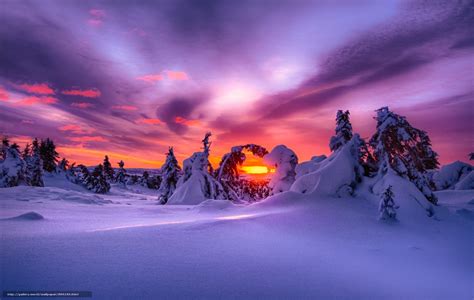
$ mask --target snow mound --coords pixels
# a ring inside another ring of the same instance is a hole
[[[469,176],[474,176],[469,174],[474,170],[474,167],[469,164],[460,161],[456,161],[452,163],[444,166],[437,172],[433,174],[433,181],[437,190],[451,189],[455,188],[457,183],[463,181],[464,178]],[[459,189],[471,189],[469,188],[463,188],[466,186],[471,186],[468,184],[472,181],[472,177],[469,180],[461,185]]]
[[[298,159],[294,151],[288,148],[284,145],[276,145],[269,154],[265,155],[264,158],[265,162],[270,165],[275,166],[276,170],[271,179],[269,185],[271,187],[274,194],[286,191],[288,191],[295,180],[295,168],[298,163]]]
[[[467,175],[463,177],[455,186],[455,190],[467,190],[474,189],[474,171],[472,171]]]
[[[431,217],[436,212],[434,207],[414,184],[406,179],[399,176],[390,168],[387,173],[379,180],[375,183],[372,189],[373,193],[380,196],[388,186],[392,186],[394,197],[395,205],[400,206],[397,210],[397,219],[404,221],[409,221],[418,220],[427,216]],[[438,209],[442,211],[442,208]]]
[[[305,194],[330,195],[345,196],[352,193],[352,190],[357,177],[356,171],[359,163],[355,160],[353,152],[355,140],[352,140],[336,151],[328,158],[318,163],[314,163],[313,161],[307,162],[299,166],[297,170],[298,177],[289,190]]]
[[[223,210],[231,208],[238,206],[234,204],[229,200],[221,200],[209,199],[204,201],[197,205],[194,209],[200,212],[210,212]]]
[[[7,219],[8,220],[25,220],[29,221],[44,220],[44,218],[41,214],[32,211],[32,212],[25,213],[18,216]]]

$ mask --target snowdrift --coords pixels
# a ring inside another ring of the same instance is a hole
[[[444,166],[437,172],[433,174],[433,181],[437,190],[451,189],[469,189],[474,188],[472,185],[473,183],[473,177],[474,175],[470,175],[474,169],[474,167],[469,164],[460,161],[456,161],[452,163]],[[471,179],[468,179],[456,188],[456,185],[462,181],[468,177]]]
[[[330,157],[319,162],[312,160],[299,165],[296,169],[297,174],[296,179],[290,189],[292,191],[307,194],[339,196],[344,196],[352,193],[358,175],[359,163],[354,157],[354,140],[351,141],[333,153]]]

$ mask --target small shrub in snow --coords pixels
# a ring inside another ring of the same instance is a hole
[[[110,189],[110,185],[107,181],[104,173],[104,169],[101,163],[88,175],[86,180],[85,183],[86,188],[96,193],[100,193],[102,194],[107,193]]]
[[[394,199],[394,195],[392,190],[392,186],[388,186],[385,190],[381,196],[381,199],[379,207],[379,219],[382,220],[396,220],[396,209],[399,207],[395,205]]]
[[[115,181],[120,184],[124,187],[126,187],[126,171],[124,168],[124,162],[121,160],[122,161],[118,162],[119,169],[118,169],[116,174]]]

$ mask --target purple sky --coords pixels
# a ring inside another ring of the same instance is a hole
[[[284,143],[297,152],[301,160],[329,152],[328,141],[334,130],[334,118],[337,109],[350,109],[354,129],[367,139],[374,131],[374,109],[387,105],[396,112],[406,116],[413,125],[428,132],[442,163],[467,159],[467,153],[474,151],[473,118],[474,22],[472,2],[464,1],[221,1],[2,1],[0,35],[0,131],[21,142],[31,137],[52,137],[60,146],[60,152],[72,160],[88,164],[98,163],[105,152],[115,161],[124,159],[128,166],[156,167],[162,164],[168,145],[174,145],[179,161],[199,150],[201,137],[210,129],[213,133],[213,162],[235,144],[257,143],[269,148]]]

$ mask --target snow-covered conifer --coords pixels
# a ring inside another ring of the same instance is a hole
[[[124,187],[126,187],[126,171],[124,168],[124,162],[121,160],[118,164],[119,168],[117,171],[115,181],[120,184]]]
[[[68,170],[69,166],[69,162],[66,158],[62,158],[60,162],[58,164],[58,169],[61,171],[66,172]]]
[[[374,158],[378,166],[380,172],[385,174],[390,167],[401,176],[406,178],[415,184],[420,191],[424,194],[429,201],[436,204],[438,200],[431,190],[427,172],[434,169],[438,166],[437,154],[431,148],[431,142],[426,132],[412,127],[405,118],[392,112],[387,107],[383,107],[377,111],[377,128],[376,132],[372,137],[369,142],[373,150]]]
[[[40,148],[38,140],[34,139],[32,143],[32,148],[31,155],[26,158],[26,176],[28,184],[32,186],[37,186],[41,187],[44,186],[43,177],[43,163],[41,159],[40,152]]]
[[[21,157],[19,150],[19,146],[15,143],[5,149],[5,158],[0,164],[0,187],[10,187],[17,186],[22,183],[26,183],[25,180],[25,174],[26,170],[25,163]]]
[[[382,220],[396,220],[396,209],[399,207],[395,205],[394,198],[394,194],[392,190],[392,186],[388,186],[385,190],[381,196],[381,199],[379,207],[379,219]]]
[[[32,154],[31,151],[31,147],[29,143],[28,142],[25,146],[25,147],[22,152],[22,156],[23,160],[25,160],[26,161],[28,157]]]
[[[56,171],[57,164],[59,157],[59,155],[57,151],[56,152],[56,147],[54,143],[51,139],[47,138],[46,140],[41,140],[40,146],[40,150],[41,158],[43,161],[43,169],[48,172],[52,172]]]
[[[105,155],[104,161],[103,163],[104,173],[106,177],[106,179],[110,181],[113,180],[114,176],[114,170],[111,164],[107,155]]]
[[[4,160],[6,157],[6,153],[10,145],[9,137],[5,136],[2,138],[2,142],[0,152],[0,160]]]
[[[349,117],[350,113],[347,109],[346,111],[338,110],[336,117],[336,123],[335,136],[331,137],[330,142],[330,147],[331,151],[335,151],[348,142],[352,137],[352,126]]]
[[[173,147],[169,147],[169,151],[168,151],[165,163],[161,168],[161,174],[162,178],[158,193],[159,197],[158,199],[161,204],[166,204],[171,196],[175,192],[176,188],[179,178],[179,174],[181,169],[175,156],[174,153]]]
[[[110,185],[107,181],[104,173],[104,169],[102,164],[99,164],[89,175],[87,180],[86,181],[86,188],[96,193],[103,193],[101,194],[107,193],[110,189]]]

